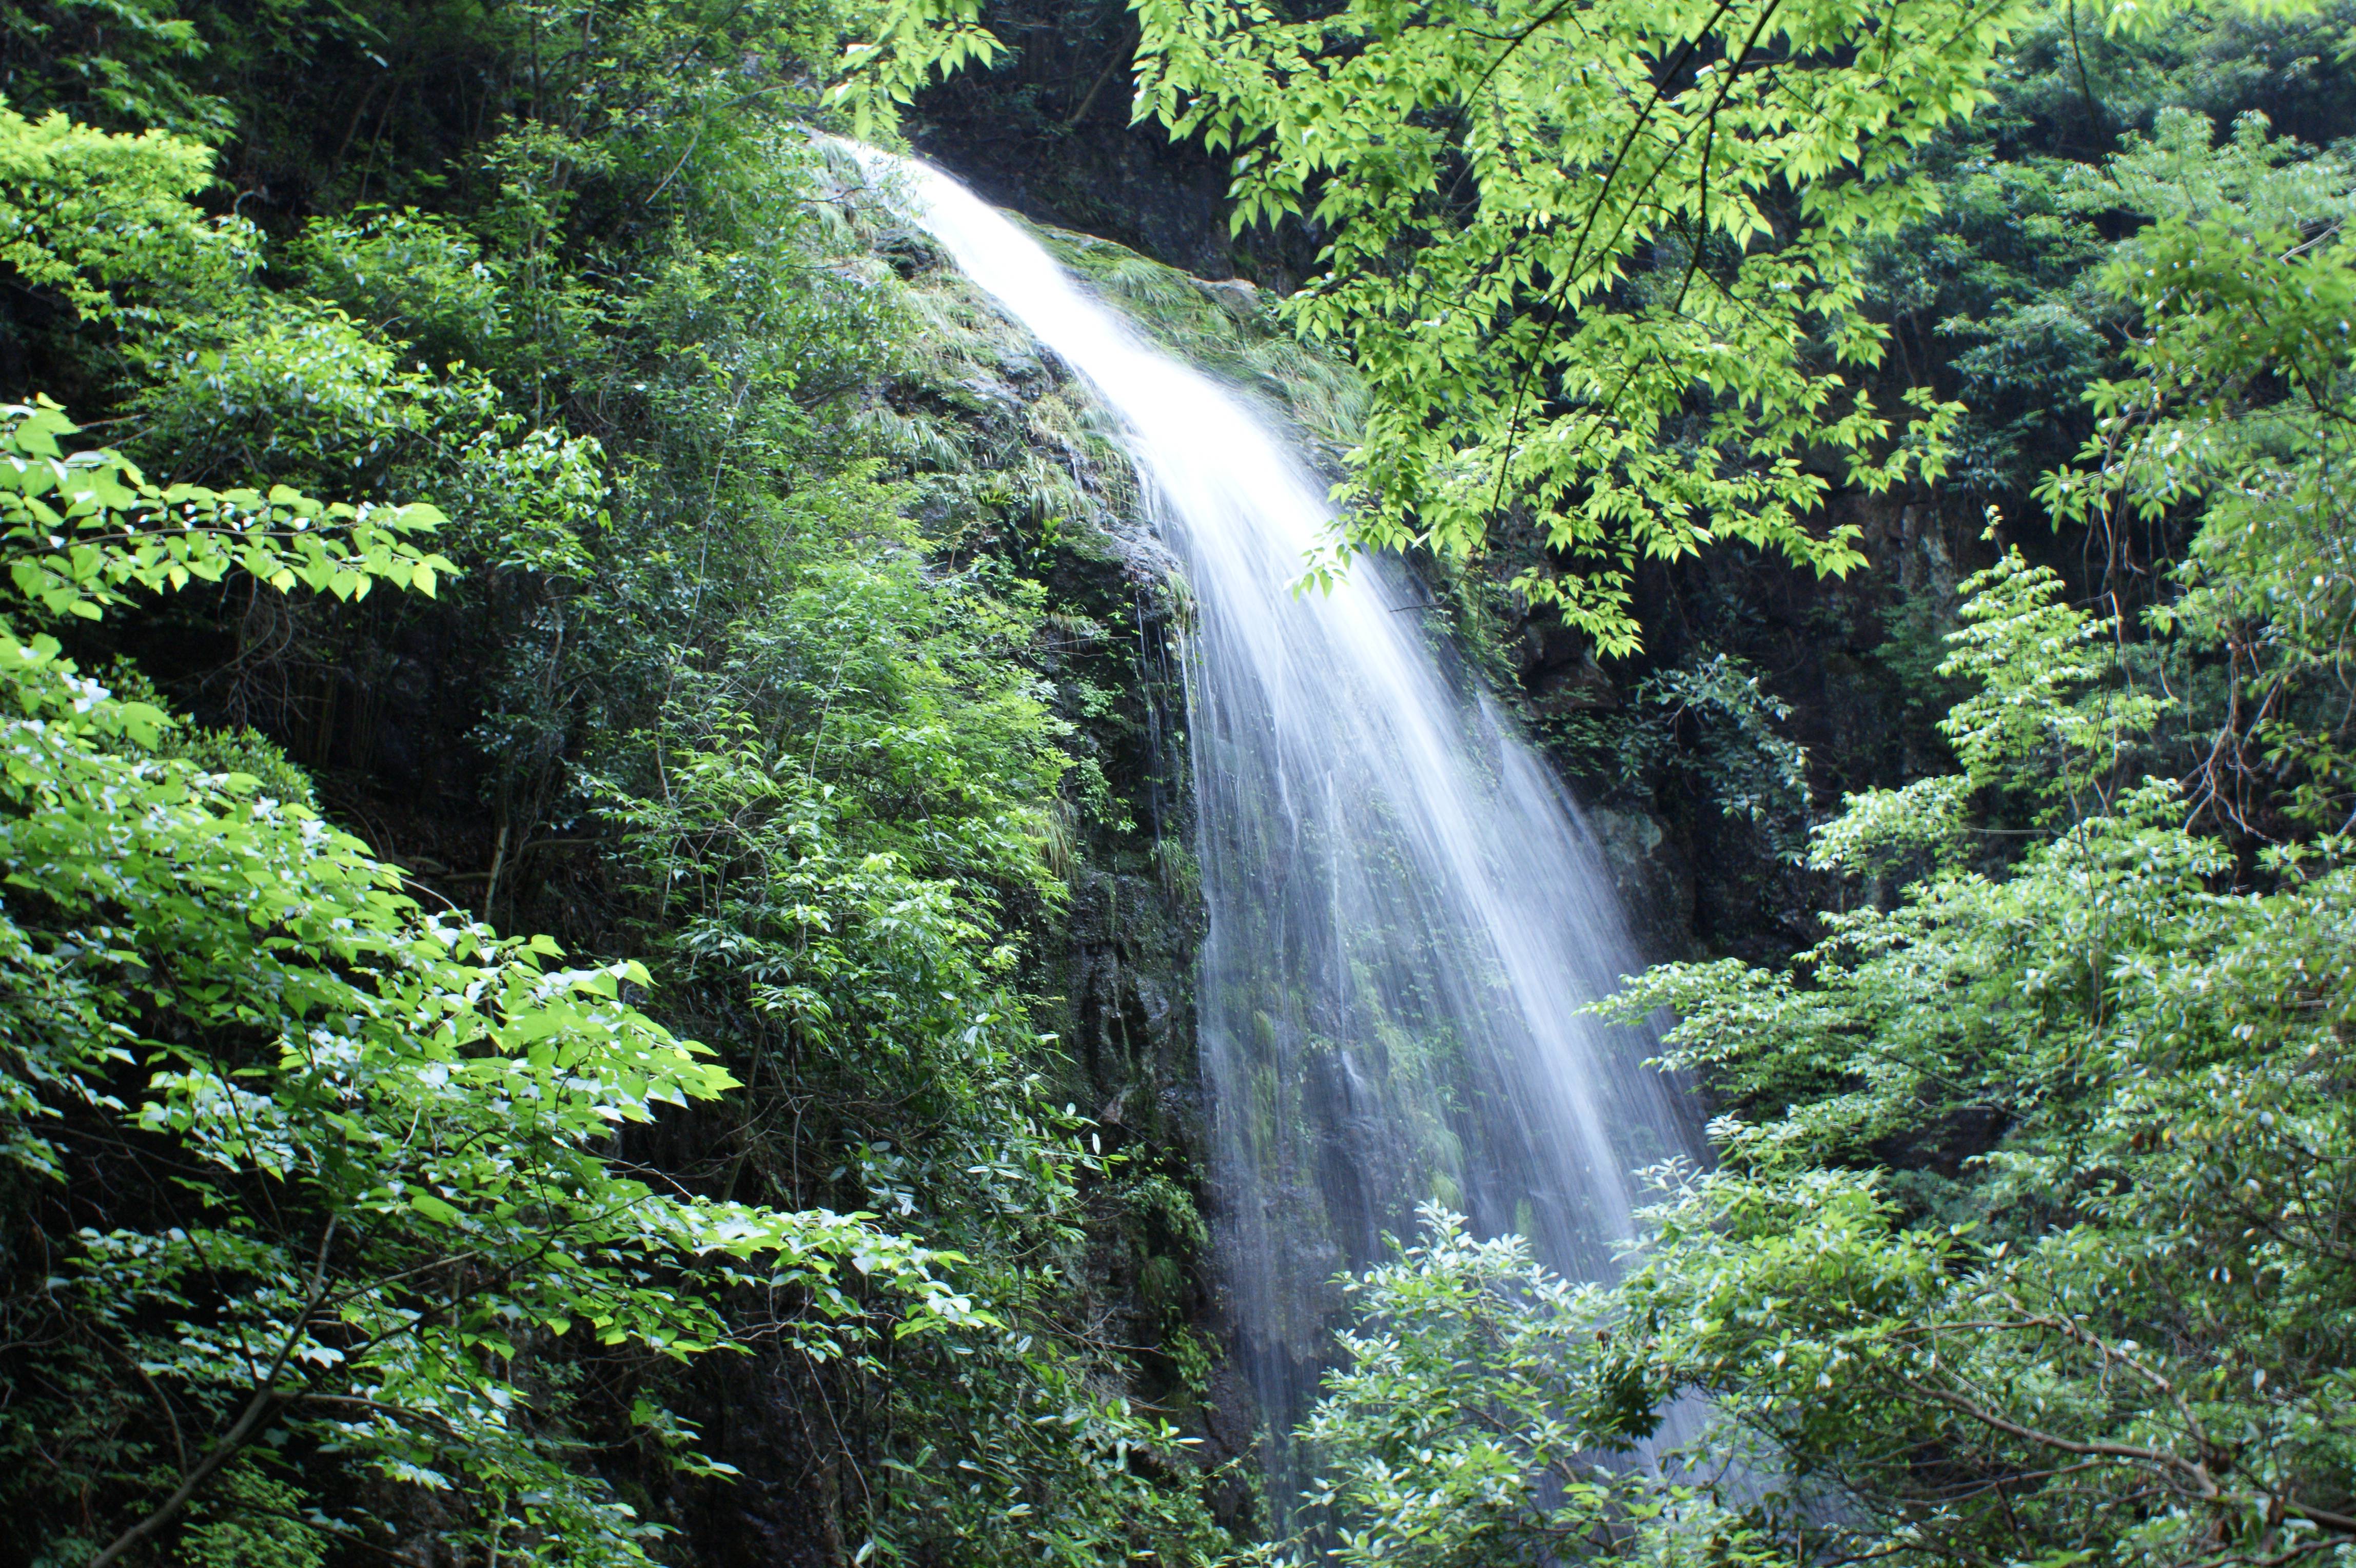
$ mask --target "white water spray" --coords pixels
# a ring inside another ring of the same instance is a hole
[[[1412,1235],[1416,1204],[1432,1198],[1467,1214],[1481,1232],[1521,1231],[1549,1264],[1578,1278],[1605,1278],[1631,1222],[1631,1171],[1690,1148],[1691,1127],[1668,1084],[1639,1064],[1649,1042],[1580,1011],[1638,966],[1602,858],[1572,802],[1472,682],[1451,679],[1419,627],[1417,600],[1394,561],[1362,558],[1330,594],[1293,588],[1333,517],[1320,483],[1279,429],[1234,392],[1146,343],[1109,307],[1083,291],[1032,236],[937,169],[861,148],[863,166],[901,184],[920,221],[977,285],[1068,363],[1119,417],[1160,532],[1184,565],[1199,612],[1185,659],[1207,936],[1199,958],[1199,1049],[1211,1120],[1216,1257],[1246,1369],[1272,1436],[1271,1480],[1290,1487],[1283,1437],[1305,1413],[1331,1349],[1335,1274],[1380,1256],[1382,1232]]]

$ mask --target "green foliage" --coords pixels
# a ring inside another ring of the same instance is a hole
[[[1330,234],[1322,274],[1286,305],[1307,336],[1344,344],[1368,381],[1375,411],[1357,455],[1355,540],[1467,554],[1483,545],[1493,518],[1525,516],[1565,564],[1559,578],[1531,570],[1517,583],[1615,655],[1638,645],[1626,590],[1636,560],[1683,556],[1720,536],[1773,548],[1822,572],[1845,573],[1861,562],[1851,532],[1803,526],[1826,487],[1799,461],[1804,446],[1842,455],[1849,484],[1878,490],[1914,472],[1936,476],[1938,442],[1959,411],[1912,397],[1928,420],[1901,442],[1853,373],[1879,363],[1882,333],[1865,315],[1856,255],[1926,210],[1931,188],[1908,170],[1912,147],[1986,100],[1997,53],[2023,9],[1893,6],[1865,19],[1845,5],[1675,6],[1635,0],[1570,7],[1483,5],[1413,14],[1371,5],[1295,24],[1215,6],[1145,5],[1141,105],[1237,155],[1237,221],[1307,212]]]
[[[2350,1264],[2334,1238],[2350,1210],[2343,965],[2352,889],[2343,870],[2265,896],[2211,894],[2219,851],[2164,822],[2172,791],[2158,789],[2029,855],[2008,878],[1943,873],[1911,890],[1898,910],[1844,918],[1799,980],[1692,971],[1659,972],[1628,997],[1686,1009],[1673,1048],[1679,1060],[1717,1064],[1745,1103],[1790,1110],[1730,1119],[1718,1128],[1729,1168],[1681,1185],[1626,1292],[1665,1379],[1708,1390],[1729,1417],[1772,1437],[1793,1466],[1872,1500],[1887,1548],[1939,1559],[2072,1549],[2126,1562],[2216,1562],[2250,1551],[2335,1554],[2348,1537]],[[1962,1174],[1879,1180],[1862,1165],[1899,1141],[1976,1125],[1997,1134]]]
[[[2183,523],[2190,539],[2169,595],[2136,624],[2115,585],[2094,615],[2016,549],[1972,577],[1939,674],[1965,686],[1942,725],[1956,769],[1856,794],[1815,834],[1811,865],[1901,892],[1822,916],[1823,939],[1776,969],[1731,961],[1657,967],[1612,1002],[1622,1019],[1671,1012],[1665,1059],[1722,1096],[1715,1170],[1670,1166],[1617,1284],[1578,1294],[1528,1272],[1514,1242],[1471,1242],[1440,1216],[1424,1244],[1360,1283],[1369,1308],[1318,1419],[1341,1557],[1368,1541],[1494,1561],[1502,1540],[1544,1540],[1556,1557],[1640,1553],[1648,1519],[1633,1498],[1533,1488],[1568,1446],[1708,1402],[1708,1428],[1680,1442],[1688,1473],[1741,1477],[1708,1494],[1792,1560],[2225,1564],[2356,1557],[2356,1131],[2348,1099],[2356,884],[2345,859],[2345,673],[2351,648],[2338,487],[2349,383],[2343,162],[2282,144],[2248,118],[2222,145],[2197,116],[2163,109],[2148,139],[2129,135],[2106,180],[2060,181],[2067,203],[2149,220],[2112,249],[2093,286],[2134,326],[2115,379],[2094,381],[2094,437],[2042,490],[2064,522],[2091,522],[2119,554],[2126,528]],[[1746,1539],[1734,1530],[1670,1547],[1673,1561],[1704,1562]],[[1406,1440],[1425,1464],[1414,1487],[1389,1478]],[[1590,1510],[1551,1520],[1531,1505],[1558,1496]],[[1523,1358],[1512,1347],[1551,1334],[1561,1349]],[[2209,725],[2217,674],[2230,700],[2218,731]],[[2184,783],[2143,771],[2184,757]]]
[[[2060,599],[2064,585],[2051,569],[2033,568],[2013,549],[1992,568],[1964,581],[1963,626],[1947,639],[1955,651],[1938,669],[1942,676],[1973,678],[1979,687],[1954,706],[1940,725],[1973,788],[1984,788],[2018,778],[2030,779],[2040,794],[2072,794],[2076,815],[2089,814],[2094,802],[2085,793],[2116,779],[2129,746],[2153,726],[2160,704],[2155,695],[2120,690],[2115,681],[2120,663],[2114,622],[2092,620]]]
[[[53,113],[33,122],[0,102],[0,258],[29,286],[57,289],[73,310],[106,316],[119,308],[112,290],[127,287],[148,291],[229,274],[249,263],[252,236],[243,224],[209,221],[187,200],[210,181],[212,155],[206,146],[157,131],[112,135]]]
[[[850,1140],[848,1181],[874,1206],[985,1246],[994,1231],[1061,1230],[1073,1196],[1073,1122],[1043,1104],[1020,1000],[1005,987],[1014,950],[992,940],[992,880],[1011,894],[1051,895],[1038,861],[1033,804],[1061,773],[1057,723],[1036,703],[1030,679],[1005,660],[991,625],[1021,615],[979,590],[960,596],[926,583],[912,559],[820,566],[760,625],[744,628],[721,669],[680,671],[659,735],[627,748],[648,776],[611,784],[604,810],[621,830],[634,876],[642,877],[648,948],[669,955],[680,984],[712,988],[746,1015],[744,1030],[790,1057],[804,1086],[823,1084]],[[900,1149],[893,1134],[905,1116],[932,1128],[922,1148]],[[846,1154],[840,1143],[817,1155],[830,1168]]]
[[[888,0],[874,13],[864,38],[847,47],[841,60],[836,96],[851,110],[855,134],[868,138],[893,114],[894,105],[911,103],[916,92],[931,81],[954,73],[969,61],[988,65],[1003,52],[1004,45],[980,24],[981,0]]]
[[[37,0],[0,18],[7,373],[63,389],[123,452],[70,453],[54,404],[11,413],[0,519],[11,571],[4,865],[9,1541],[66,1565],[125,1539],[148,1559],[303,1564],[444,1541],[467,1556],[629,1562],[681,1523],[734,1515],[722,1445],[848,1558],[919,1563],[1212,1561],[1228,1550],[1175,1418],[1210,1385],[1192,1269],[1205,1233],[1170,1146],[1111,1159],[1079,1109],[1102,1094],[1052,1036],[1066,887],[1106,854],[1188,888],[1184,851],[1139,845],[1119,743],[1146,654],[1098,516],[1120,497],[1119,455],[1032,349],[864,213],[803,130],[848,30],[851,113],[872,118],[994,44],[969,5],[646,0],[243,5]],[[1313,219],[1331,263],[1286,309],[1292,327],[1351,352],[1373,395],[1265,325],[1254,300],[1083,242],[1066,253],[1186,352],[1280,398],[1323,440],[1360,428],[1356,537],[1470,555],[1511,534],[1555,551],[1523,584],[1607,652],[1633,647],[1632,573],[1729,539],[1838,573],[1858,541],[1812,518],[1820,497],[1957,474],[1989,498],[2046,467],[2051,509],[2107,541],[2194,539],[2154,615],[2115,579],[2101,607],[2015,553],[1978,577],[1944,665],[1956,771],[1857,795],[1814,842],[1814,872],[1871,888],[1792,964],[1660,970],[1626,1004],[1680,1015],[1671,1053],[1722,1097],[1720,1169],[1675,1172],[1625,1281],[1577,1288],[1446,1222],[1355,1291],[1365,1311],[1312,1434],[1331,1462],[1317,1545],[1355,1561],[2330,1561],[2350,1540],[2346,826],[2346,160],[2222,118],[2299,27],[2178,7],[2131,39],[2055,6],[1598,4],[1288,13],[1142,5],[1149,110],[1235,150],[1246,220]],[[1754,664],[1707,653],[1636,680],[1613,764],[1693,787],[1797,857],[1810,798],[1786,708]],[[2137,130],[2100,180],[2020,153],[2081,101]],[[1665,1481],[1622,1462],[1665,1410],[1717,1416]],[[1165,1361],[1183,1390],[1168,1416],[1134,1397]],[[1902,655],[1950,623],[1932,585]]]
[[[1650,1433],[1655,1422],[1644,1362],[1613,1343],[1617,1305],[1602,1286],[1569,1283],[1536,1264],[1520,1237],[1476,1240],[1458,1216],[1427,1206],[1421,1240],[1348,1283],[1355,1323],[1339,1337],[1348,1363],[1326,1379],[1324,1396],[1302,1433],[1329,1467],[1308,1498],[1314,1523],[1332,1533],[1324,1556],[1336,1563],[1438,1565],[1595,1559],[1755,1563],[1784,1561],[1767,1538],[1690,1484],[1665,1481],[1612,1461]]]
[[[1111,1391],[1115,1368],[1066,1337],[1071,1281],[1083,1272],[1084,1188],[1108,1173],[1086,1122],[1055,1095],[1065,1067],[1016,984],[1023,954],[1008,937],[1012,910],[1053,910],[1066,896],[1045,860],[1068,731],[1022,659],[1044,633],[1041,590],[986,557],[958,572],[927,566],[895,518],[851,517],[736,624],[717,657],[675,663],[656,731],[616,740],[596,807],[616,826],[662,986],[723,1026],[749,1084],[745,1130],[730,1152],[730,1184],[877,1210],[888,1222],[959,1250],[962,1273],[999,1321],[984,1333],[899,1348],[883,1413],[909,1437],[884,1454],[875,1504],[862,1522],[880,1559],[1089,1562],[1152,1551],[1193,1562],[1219,1556],[1225,1540],[1184,1490],[1186,1444],[1173,1426]]]
[[[1084,1230],[1106,1165],[1065,1093],[1071,1067],[1036,1023],[1034,937],[1064,896],[1042,853],[1069,825],[1061,699],[1033,671],[1049,612],[1041,588],[988,553],[999,499],[920,530],[978,460],[962,431],[938,451],[866,414],[884,377],[930,371],[903,346],[917,301],[882,265],[786,107],[810,102],[802,64],[835,48],[822,7],[665,4],[197,8],[182,50],[121,59],[236,113],[243,145],[284,187],[354,189],[319,154],[340,134],[390,205],[337,205],[262,230],[201,215],[211,155],[196,144],[11,119],[16,343],[104,403],[117,452],[72,453],[54,404],[15,410],[0,503],[16,589],[69,645],[27,636],[10,689],[30,734],[10,810],[9,1135],[9,1541],[42,1561],[316,1562],[435,1541],[487,1560],[640,1561],[732,1474],[700,1433],[723,1382],[692,1369],[713,1348],[738,1366],[723,1398],[821,1413],[764,1466],[860,1477],[814,1509],[864,1560],[1209,1560],[1223,1553],[1179,1432],[1128,1398],[1126,1357],[1094,1346]],[[348,757],[309,741],[313,671],[400,693],[424,645],[456,676],[403,737],[472,789],[488,877],[449,877],[447,840],[394,869],[321,813],[353,801]],[[260,734],[174,721],[144,669],[217,718],[220,702],[175,656],[227,635],[239,717],[299,746],[319,786]],[[29,103],[81,102],[59,75],[71,5],[10,16],[6,62]],[[445,60],[477,134],[450,164],[412,163]],[[501,933],[542,910],[597,959]],[[83,651],[136,650],[105,690],[73,670]],[[591,881],[594,918],[544,891]]]
[[[395,211],[377,209],[312,220],[288,250],[312,292],[350,312],[378,332],[404,341],[432,362],[498,363],[511,352],[509,315],[513,306],[510,270],[492,263],[475,237],[445,217],[411,208]]]
[[[54,111],[99,124],[159,130],[174,136],[217,145],[233,125],[234,109],[223,99],[191,87],[186,73],[209,53],[209,42],[170,0],[55,0],[55,4],[15,5],[0,21],[0,46],[15,63],[28,58],[40,63],[37,70],[10,71],[5,90],[13,95],[30,90],[44,113]]]
[[[1235,222],[1308,216],[1326,237],[1322,273],[1283,306],[1304,336],[1345,347],[1367,381],[1373,411],[1355,458],[1353,542],[1470,554],[1508,517],[1536,527],[1561,565],[1516,579],[1612,654],[1636,648],[1628,577],[1640,558],[1678,558],[1719,538],[1747,540],[1831,574],[1860,564],[1852,531],[1804,525],[1827,487],[1802,453],[1837,454],[1849,485],[1871,490],[1941,472],[1941,446],[1962,411],[1917,389],[1904,398],[1923,416],[1902,435],[1878,409],[1863,379],[1882,358],[1884,331],[1867,315],[1862,256],[1935,208],[1934,188],[1911,168],[1915,148],[1988,100],[2000,50],[2034,7],[1899,5],[1862,17],[1851,6],[1478,4],[1417,11],[1368,3],[1295,22],[1262,7],[1160,4],[1141,4],[1138,112],[1236,155]],[[852,63],[894,92],[969,45],[970,14],[921,5],[904,8]]]
[[[1780,975],[1730,962],[1656,968],[1613,1004],[1623,1017],[1673,1008],[1669,1062],[1708,1079],[1738,1107],[1712,1126],[1723,1165],[1708,1174],[1674,1167],[1621,1283],[1574,1290],[1531,1269],[1518,1241],[1472,1242],[1441,1215],[1423,1244],[1357,1282],[1367,1305],[1311,1432],[1333,1468],[1323,1498],[1340,1520],[1340,1560],[1493,1561],[1543,1544],[1556,1555],[1631,1555],[1684,1509],[1734,1509],[1743,1526],[1677,1546],[1673,1560],[1809,1537],[1818,1560],[2233,1562],[2273,1552],[2334,1562],[2351,1550],[2350,1369],[2356,1361],[2356,1278],[2340,1238],[2356,1207],[2356,1132],[2345,1092],[2356,878],[2319,865],[2269,892],[2214,891],[2228,863],[2218,844],[2185,831],[2178,792],[2154,782],[2031,848],[1999,876],[1954,866],[1911,886],[1896,908],[1833,917],[1829,939]],[[1956,662],[1984,683],[1954,723],[1965,756],[2044,787],[2082,755],[2080,683],[2022,681],[2005,644],[2044,633],[2081,647],[2084,618],[2051,606],[2017,563],[1981,585],[1973,631],[1958,635]],[[1583,1475],[1588,1452],[1642,1434],[1681,1392],[1707,1395],[1714,1423],[1686,1463],[1751,1468],[1748,1484],[1658,1504],[1633,1473]],[[1825,860],[1862,869],[1931,801],[1954,832],[1975,773],[1858,800],[1819,843]],[[1977,1132],[1976,1158],[1880,1173],[1896,1148]]]
[[[2221,145],[2205,120],[2173,112],[2113,162],[2117,188],[2084,197],[2152,220],[2109,262],[2101,281],[2143,324],[2125,352],[2125,378],[2097,381],[2086,393],[2098,423],[2081,461],[2048,475],[2040,492],[2061,520],[2095,521],[2114,537],[2133,522],[2191,511],[2199,522],[2178,574],[2184,593],[2153,611],[2157,626],[2227,652],[2234,702],[2217,726],[2201,780],[2202,800],[2242,830],[2280,839],[2286,828],[2259,820],[2249,789],[2254,771],[2291,784],[2284,816],[2308,829],[2345,833],[2356,816],[2345,694],[2356,580],[2349,574],[2349,510],[2342,474],[2351,455],[2347,414],[2356,381],[2356,253],[2345,234],[2356,170],[2342,152],[2315,153],[2270,136],[2263,117],[2244,117]]]
[[[126,587],[177,591],[195,582],[218,583],[235,569],[282,593],[299,585],[344,599],[364,598],[377,582],[433,596],[438,575],[454,570],[448,559],[421,549],[414,536],[430,532],[444,521],[435,509],[423,504],[380,507],[323,504],[281,485],[265,494],[246,488],[220,493],[192,484],[156,488],[119,455],[108,450],[66,454],[58,440],[76,430],[55,403],[0,407],[0,537],[10,547],[9,575],[16,593],[48,614],[98,619],[107,607],[129,603]]]
[[[1817,838],[1819,865],[1866,874],[1932,849],[1933,868],[1894,904],[1826,916],[1828,936],[1781,973],[1730,961],[1657,967],[1612,1003],[1622,1018],[1673,1011],[1666,1061],[1709,1081],[1733,1107],[1711,1126],[1719,1169],[1671,1167],[1622,1282],[1577,1293],[1536,1275],[1469,1299],[1466,1286],[1522,1267],[1516,1242],[1471,1243],[1439,1219],[1429,1243],[1361,1282],[1378,1305],[1313,1427],[1330,1457],[1346,1558],[1360,1530],[1407,1531],[1464,1562],[1483,1532],[1554,1530],[1590,1555],[1633,1552],[1649,1524],[1639,1504],[1600,1491],[1558,1494],[1585,1511],[1553,1520],[1530,1511],[1535,1477],[1612,1434],[1644,1434],[1678,1396],[1706,1396],[1713,1426],[1687,1447],[1689,1467],[1750,1466],[1750,1485],[1714,1492],[1766,1541],[1815,1540],[1808,1558],[2220,1563],[2264,1556],[2340,1561],[2356,1547],[2350,1369],[2356,1362],[2356,1275],[2340,1238],[2356,1209],[2356,1133],[2345,1090],[2356,995],[2343,958],[2356,926],[2356,883],[2331,846],[2281,861],[2274,886],[2233,888],[2225,846],[2190,829],[2176,786],[2108,787],[2158,704],[2123,691],[2109,629],[2057,600],[2053,580],[2012,557],[1976,581],[1948,668],[1976,684],[1945,725],[1965,771],[1858,797]],[[2050,832],[1993,873],[1970,864],[1975,805],[2004,793],[2049,802]],[[1391,1443],[1433,1444],[1414,1488],[1388,1479]],[[1494,1355],[1459,1343],[1500,1318]],[[1448,1293],[1446,1311],[1414,1310],[1428,1293]]]
[[[24,1391],[5,1436],[13,1449],[73,1427],[65,1405],[77,1361],[128,1359],[165,1422],[129,1449],[67,1446],[50,1483],[97,1497],[122,1533],[81,1543],[107,1563],[163,1536],[208,1482],[261,1439],[462,1498],[467,1514],[453,1539],[510,1539],[509,1552],[538,1561],[638,1561],[645,1531],[627,1509],[562,1461],[562,1405],[535,1386],[531,1361],[572,1333],[681,1359],[732,1342],[710,1293],[744,1277],[807,1302],[806,1348],[827,1354],[867,1311],[846,1289],[851,1273],[907,1297],[902,1333],[987,1322],[930,1273],[935,1256],[851,1216],[679,1198],[616,1172],[601,1151],[614,1128],[733,1087],[726,1070],[620,999],[648,977],[635,962],[562,968],[556,945],[423,912],[361,843],[242,773],[211,773],[158,749],[168,717],[80,676],[53,639],[0,627],[9,710],[0,850],[10,900],[0,919],[9,1058],[5,1147],[18,1178],[37,1183],[170,1173],[146,1221],[58,1234],[50,1288],[21,1326],[67,1346],[61,1365]],[[122,602],[121,584],[169,589],[241,567],[270,587],[431,586],[429,560],[353,511],[277,492],[269,532],[244,527],[260,497],[157,493],[111,453],[58,456],[69,426],[52,406],[12,410],[0,439],[20,524],[7,535],[19,599],[51,615]],[[236,1514],[189,1527],[187,1550],[199,1559],[259,1529],[294,1561],[316,1560],[316,1530],[288,1535]],[[697,1462],[651,1406],[637,1421]],[[284,1487],[247,1477],[243,1489],[284,1501]]]
[[[196,1568],[320,1568],[327,1556],[327,1538],[299,1514],[304,1499],[298,1489],[264,1473],[250,1451],[220,1474],[212,1489],[218,1502],[192,1507],[193,1523],[182,1534],[178,1549]]]

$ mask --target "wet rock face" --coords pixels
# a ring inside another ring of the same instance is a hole
[[[1173,145],[1156,129],[1131,127],[1110,113],[1061,134],[1023,134],[1020,127],[995,131],[963,114],[921,128],[914,138],[919,152],[968,182],[988,199],[1043,222],[1109,238],[1200,277],[1223,280],[1235,274],[1237,261],[1227,238],[1224,197],[1227,177],[1222,165],[1185,145]]]
[[[1639,952],[1649,962],[1687,958],[1693,950],[1696,886],[1692,872],[1661,818],[1644,811],[1590,808],[1580,813],[1611,869],[1621,905],[1627,915]]]
[[[1066,1047],[1088,1073],[1100,1097],[1095,1118],[1120,1138],[1193,1148],[1199,1144],[1202,1105],[1194,1071],[1194,1019],[1191,980],[1194,953],[1203,934],[1200,900],[1183,898],[1159,878],[1087,866],[1076,875],[1068,922],[1067,996],[1071,1026]]]
[[[1194,963],[1205,923],[1194,849],[1194,798],[1181,643],[1193,609],[1179,564],[1152,531],[1115,426],[1069,370],[975,295],[926,243],[884,248],[884,261],[925,295],[933,323],[923,361],[880,394],[894,419],[933,433],[937,466],[911,465],[915,508],[929,534],[1002,556],[1045,588],[1050,634],[1033,652],[1037,672],[1072,729],[1064,744],[1076,761],[1058,812],[1065,896],[1035,921],[1024,983],[1039,1029],[1055,1034],[1064,1061],[1052,1092],[1092,1120],[1103,1152],[1120,1162],[1090,1193],[1087,1246],[1075,1275],[1084,1310],[1112,1341],[1136,1348],[1130,1391],[1201,1440],[1200,1461],[1210,1466],[1250,1451],[1258,1419],[1223,1360],[1221,1294],[1204,1230],[1204,1107],[1195,1056]],[[1241,339],[1259,329],[1249,285],[1228,285],[1210,316]],[[1219,1505],[1234,1524],[1248,1518],[1250,1488],[1233,1480]]]
[[[1591,643],[1553,617],[1532,617],[1523,624],[1515,650],[1521,689],[1535,713],[1541,716],[1613,708],[1621,699],[1616,685],[1596,660]]]

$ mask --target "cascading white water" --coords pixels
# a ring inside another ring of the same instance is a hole
[[[1671,1088],[1640,1063],[1647,1042],[1580,1012],[1637,964],[1603,860],[1570,800],[1472,683],[1451,674],[1422,632],[1414,596],[1393,561],[1363,558],[1330,594],[1293,588],[1333,517],[1321,484],[1279,429],[1236,393],[1143,341],[1111,308],[1084,292],[1033,238],[941,171],[862,148],[868,170],[894,177],[923,224],[973,282],[1084,377],[1121,420],[1158,528],[1184,565],[1198,610],[1185,658],[1207,937],[1199,956],[1199,1048],[1211,1119],[1215,1247],[1242,1359],[1274,1440],[1274,1479],[1287,1481],[1283,1437],[1305,1412],[1330,1350],[1336,1273],[1380,1255],[1383,1232],[1411,1234],[1416,1204],[1433,1198],[1469,1215],[1478,1230],[1525,1233],[1548,1263],[1577,1277],[1603,1278],[1631,1220],[1630,1171],[1688,1149],[1691,1127]]]

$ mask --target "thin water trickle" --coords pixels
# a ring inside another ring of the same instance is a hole
[[[1640,1064],[1651,1042],[1580,1011],[1638,966],[1608,869],[1575,805],[1473,682],[1450,680],[1396,562],[1362,558],[1331,593],[1295,593],[1305,559],[1333,519],[1323,485],[1278,426],[1235,392],[1144,341],[1113,309],[1083,290],[1030,234],[941,171],[862,148],[865,167],[895,177],[922,223],[972,281],[1087,380],[1121,421],[1157,527],[1185,568],[1197,610],[1184,664],[1207,935],[1198,959],[1199,1053],[1210,1112],[1216,1261],[1232,1312],[1239,1357],[1271,1434],[1271,1481],[1296,1484],[1284,1437],[1312,1404],[1339,1305],[1333,1276],[1380,1256],[1384,1233],[1412,1235],[1417,1204],[1433,1198],[1470,1217],[1478,1231],[1527,1234],[1546,1262],[1577,1278],[1604,1278],[1631,1224],[1632,1172],[1691,1147],[1690,1114],[1667,1082]]]

